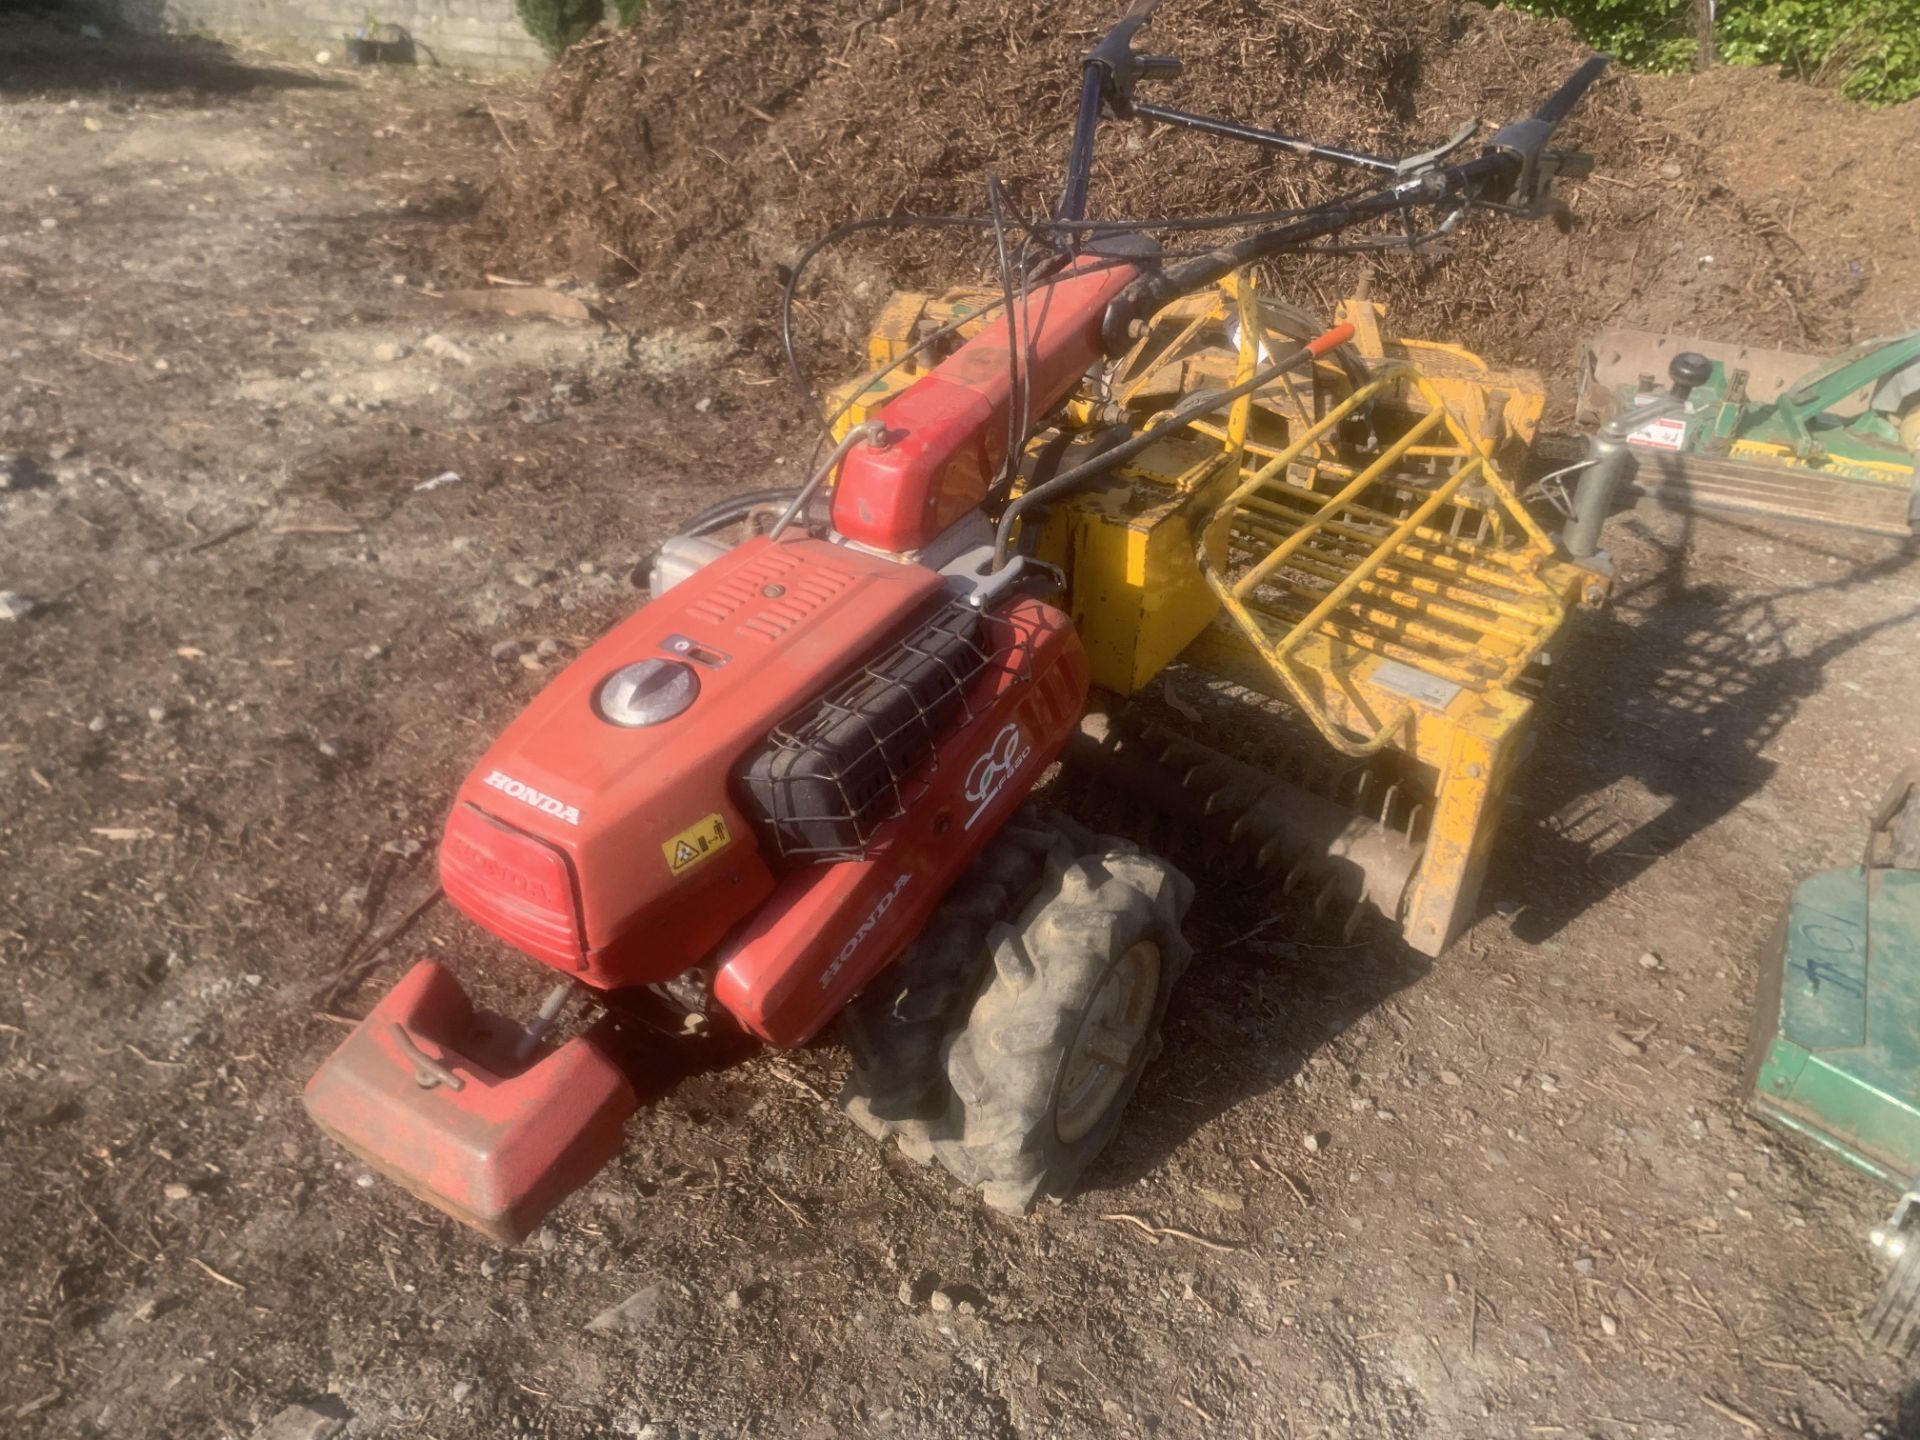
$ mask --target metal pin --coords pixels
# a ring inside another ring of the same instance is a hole
[[[1359,776],[1353,801],[1353,808],[1363,814],[1367,814],[1367,794],[1375,779],[1374,772],[1369,768],[1363,768],[1358,772]]]
[[[1229,784],[1209,792],[1203,806],[1203,815],[1210,817],[1224,810],[1232,808],[1233,785]]]
[[[1261,871],[1267,870],[1275,860],[1284,857],[1285,841],[1283,834],[1276,833],[1265,842],[1256,853],[1255,862],[1257,869]]]
[[[571,981],[554,986],[543,999],[534,1017],[525,1028],[513,1051],[516,1062],[523,1062],[529,1059],[545,1034],[562,1012],[571,996],[573,989]]]

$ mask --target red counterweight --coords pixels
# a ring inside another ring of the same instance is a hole
[[[1140,271],[1129,265],[1087,258],[1061,278],[1036,289],[1008,315],[993,322],[879,411],[887,430],[885,447],[857,446],[844,461],[833,496],[832,523],[841,534],[867,547],[895,554],[913,554],[982,503],[1006,459],[1009,409],[1023,402],[1010,367],[1009,326],[1016,326],[1024,346],[1020,366],[1030,423],[1038,421],[1071,393],[1090,367],[1103,359],[1099,325],[1109,302]]]
[[[618,1064],[588,1036],[578,1037],[524,1062],[513,1053],[523,1031],[512,1022],[478,1013],[450,971],[424,958],[376,1006],[310,1081],[303,1097],[308,1112],[323,1129],[362,1159],[424,1199],[503,1244],[518,1243],[563,1197],[588,1181],[618,1152],[625,1122],[640,1101]]]

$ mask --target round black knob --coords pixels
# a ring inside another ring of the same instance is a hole
[[[1683,351],[1674,355],[1669,365],[1669,375],[1676,388],[1681,387],[1688,391],[1707,382],[1712,374],[1713,362],[1697,352]]]

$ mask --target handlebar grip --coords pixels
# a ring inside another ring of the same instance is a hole
[[[1533,118],[1553,127],[1562,122],[1610,63],[1610,57],[1603,54],[1595,54],[1587,59],[1535,112]]]

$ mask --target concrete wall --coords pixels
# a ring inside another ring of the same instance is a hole
[[[328,49],[344,64],[343,36],[358,30],[370,13],[377,22],[399,24],[413,36],[424,66],[436,58],[442,65],[483,70],[533,70],[548,63],[540,47],[521,25],[512,0],[332,0],[108,0],[126,22],[143,28],[237,36],[294,43],[313,50]]]

